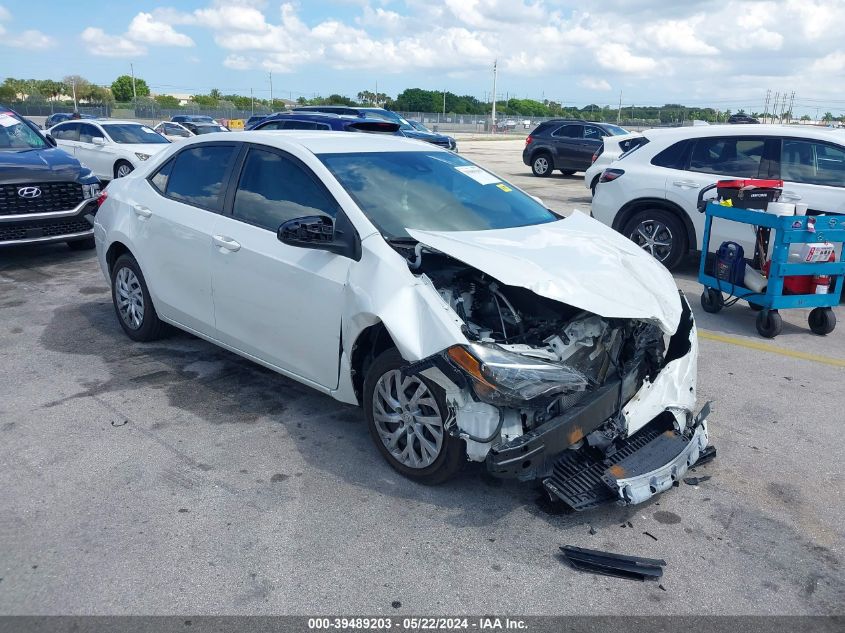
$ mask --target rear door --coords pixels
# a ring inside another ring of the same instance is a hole
[[[832,212],[845,214],[845,146],[830,142],[809,139],[793,138],[782,138],[780,142],[780,177],[784,182],[784,189],[781,200],[785,202],[807,204],[810,211],[818,213]]]
[[[212,268],[215,315],[219,339],[242,352],[324,387],[337,388],[343,289],[352,260],[326,251],[300,248],[284,244],[277,239],[278,228],[284,221],[305,216],[323,215],[335,218],[340,211],[339,205],[309,168],[290,154],[274,148],[251,145],[243,161],[237,187],[229,197],[227,213],[218,217],[214,227]]]
[[[95,137],[103,138],[105,142],[111,142],[99,128],[89,123],[79,123],[79,139],[76,146],[76,157],[87,166],[100,178],[110,180],[114,177],[112,167],[114,160],[113,154],[103,145],[95,145],[93,141]]]
[[[583,140],[583,132],[584,126],[581,124],[564,124],[552,132],[551,137],[551,142],[554,148],[555,159],[555,168],[568,170],[577,169],[580,162],[579,157]]]
[[[768,156],[766,138],[761,136],[714,136],[700,138],[690,141],[691,145],[684,158],[685,169],[671,171],[666,181],[666,198],[682,207],[693,222],[699,241],[703,236],[704,216],[697,211],[698,194],[701,189],[722,179],[768,177],[770,162],[764,155]],[[753,255],[754,245],[754,232],[750,226],[715,218],[711,228],[710,250],[715,251],[723,241],[735,241],[742,245],[749,257]]]
[[[65,151],[69,154],[75,156],[79,138],[79,133],[80,123],[76,121],[61,123],[52,129],[51,134],[56,141],[58,147]],[[89,166],[79,159],[87,167]]]
[[[211,284],[211,267],[213,227],[222,208],[226,188],[240,143],[220,143],[195,145],[179,152],[148,179],[148,194],[130,202],[136,246],[140,249],[139,260],[158,311],[171,320],[210,337],[216,334]]]
[[[579,166],[577,167],[578,171],[586,170],[592,163],[592,156],[599,148],[603,148],[604,142],[604,138],[608,134],[603,130],[597,126],[589,125],[583,125],[583,139],[579,147],[578,156]]]

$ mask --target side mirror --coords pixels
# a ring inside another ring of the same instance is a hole
[[[57,143],[53,136],[50,134],[45,134],[46,141],[53,147],[57,147]]]
[[[360,240],[354,228],[342,212],[338,214],[336,223],[330,216],[306,216],[289,220],[280,225],[276,236],[280,242],[292,246],[326,251],[341,255],[356,260],[360,260],[361,254]]]
[[[106,144],[105,139],[104,137],[92,137],[92,142],[93,144],[102,146]]]

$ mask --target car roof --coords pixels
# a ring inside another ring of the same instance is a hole
[[[830,129],[807,125],[780,125],[764,124],[741,126],[725,124],[721,125],[695,126],[672,128],[656,128],[647,130],[642,133],[652,140],[660,140],[664,142],[673,142],[690,138],[698,138],[716,136],[779,136],[802,137],[823,140],[837,140],[841,142],[842,138]]]
[[[426,142],[399,136],[380,134],[352,134],[348,132],[332,131],[275,130],[270,131],[253,130],[241,132],[237,135],[223,132],[208,134],[185,142],[190,144],[220,141],[232,142],[234,135],[238,141],[253,142],[282,148],[294,144],[314,154],[331,153],[386,152],[411,152],[415,151],[448,152],[447,150]]]

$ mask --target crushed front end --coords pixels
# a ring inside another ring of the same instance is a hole
[[[423,281],[432,285],[449,308],[463,321],[468,344],[454,346],[408,368],[442,387],[449,409],[446,429],[465,440],[469,460],[484,461],[490,473],[498,478],[540,479],[548,492],[579,511],[614,499],[623,504],[638,504],[676,484],[708,445],[707,422],[709,406],[696,413],[696,369],[698,350],[694,321],[687,300],[680,294],[681,314],[676,330],[669,335],[654,322],[602,317],[513,286],[504,286],[483,273],[442,256],[430,255],[425,266],[418,264]]]

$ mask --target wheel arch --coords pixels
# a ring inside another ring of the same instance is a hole
[[[687,247],[687,251],[696,250],[698,242],[695,228],[691,219],[684,209],[675,203],[665,199],[657,198],[641,198],[629,202],[624,205],[616,215],[612,224],[612,228],[621,233],[625,225],[637,212],[651,208],[657,208],[671,213],[679,218],[683,223],[685,227],[688,241]]]
[[[112,174],[117,179],[117,170],[119,166],[124,163],[130,166],[134,171],[135,167],[128,159],[121,157],[116,160],[113,165]]]
[[[115,263],[120,256],[124,254],[128,254],[134,257],[130,249],[121,241],[114,241],[109,247],[106,253],[106,261],[110,275]]]
[[[353,388],[359,405],[363,405],[363,388],[367,371],[374,359],[386,350],[397,346],[383,322],[378,321],[359,332],[351,348],[350,366]]]

